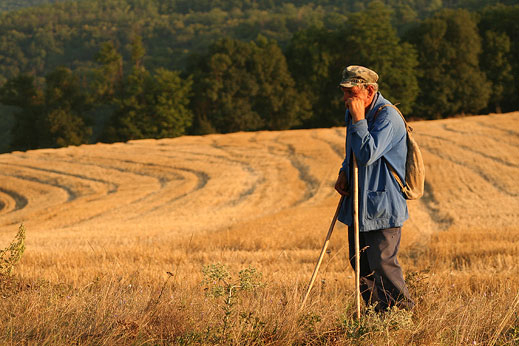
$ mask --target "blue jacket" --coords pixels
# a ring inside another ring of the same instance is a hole
[[[402,226],[404,221],[408,219],[408,211],[406,201],[397,182],[390,172],[384,159],[395,169],[401,180],[405,182],[405,165],[407,152],[406,129],[402,118],[393,107],[385,107],[380,111],[375,120],[373,118],[378,108],[385,104],[391,104],[378,92],[367,111],[366,118],[353,124],[348,111],[346,111],[346,124],[347,128],[346,145],[346,156],[343,162],[341,170],[346,172],[351,194],[342,203],[338,219],[345,224],[353,226],[353,169],[352,152],[355,153],[359,169],[359,230],[363,232]]]

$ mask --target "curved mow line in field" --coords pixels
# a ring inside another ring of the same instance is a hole
[[[341,163],[344,158],[344,146],[342,146],[333,141],[327,140],[319,136],[319,132],[315,131],[314,130],[311,134],[311,138],[323,142],[329,146],[333,152],[335,152],[340,159],[341,157]]]
[[[4,173],[0,173],[0,175],[16,178],[22,180],[34,182],[44,185],[46,185],[54,187],[64,191],[67,195],[67,199],[66,201],[67,203],[72,201],[76,199],[78,196],[75,192],[66,186],[62,185],[55,182],[42,180],[32,176],[25,176],[20,174],[12,175]],[[4,164],[5,163],[0,163],[0,164]]]
[[[223,205],[228,206],[235,206],[245,201],[250,196],[254,194],[261,185],[267,182],[265,175],[252,167],[248,160],[245,161],[233,158],[235,154],[232,149],[236,148],[232,146],[219,145],[214,139],[211,146],[212,147],[225,153],[228,155],[202,153],[189,151],[178,151],[176,152],[186,153],[195,156],[208,158],[207,162],[211,163],[215,162],[214,158],[230,164],[238,164],[251,175],[258,177],[252,186],[242,190],[239,194],[237,198],[230,200]],[[281,156],[271,148],[265,154],[274,157],[270,160],[276,161]],[[258,134],[256,134],[253,141],[249,140],[249,142],[257,143]],[[254,153],[250,154],[250,149],[248,157],[255,157]],[[299,172],[303,169],[300,164],[298,172]],[[294,165],[294,160],[292,157],[291,164]],[[298,204],[302,202],[298,200]],[[307,199],[308,198],[304,198],[303,201]],[[288,152],[286,149],[284,152]]]
[[[133,171],[116,166],[106,165],[94,162],[86,162],[82,161],[80,165],[86,165],[104,169],[108,170],[112,170],[128,174],[147,177],[155,179],[159,182],[160,190],[154,191],[142,197],[137,200],[131,202],[131,204],[137,203],[147,198],[160,192],[167,185],[170,180],[163,177],[158,177],[153,175],[140,172]],[[109,161],[110,162],[118,161],[138,165],[154,165],[152,164],[128,160],[122,160],[110,157],[98,156],[89,156],[89,158]],[[65,160],[61,159],[60,162],[64,162],[69,163],[78,164],[77,162],[69,160]],[[179,179],[185,179],[181,175],[174,173],[169,172]],[[118,188],[121,185],[116,184]],[[163,166],[168,168],[170,166]]]
[[[493,130],[505,132],[510,137],[519,139],[519,133],[509,130],[504,129],[494,126],[490,126],[484,122],[478,121],[480,122],[472,122],[470,123],[485,128],[485,130],[491,129]],[[473,133],[469,131],[463,131],[458,129],[454,129],[449,126],[453,126],[449,124],[442,124],[442,128],[446,131],[457,133],[463,135],[473,135]],[[498,143],[502,143],[502,137],[498,137],[492,136],[487,132],[477,135],[491,140],[492,140]],[[506,143],[512,147],[519,147],[519,140],[518,143],[514,145],[510,143]]]
[[[162,190],[168,184],[171,179],[160,177],[147,173],[137,171],[133,171],[123,168],[115,166],[97,163],[98,162],[81,162],[82,165],[86,165],[104,169],[109,170],[117,171],[122,173],[151,178],[157,180]],[[95,156],[90,156],[89,158],[104,160],[111,162],[122,162],[129,163],[137,165],[153,165],[153,164],[128,160],[123,160],[111,157]],[[170,173],[179,179],[183,179],[182,176],[175,173]],[[64,160],[60,160],[61,162],[76,163],[75,161]],[[163,167],[169,167],[168,165]],[[121,184],[117,184],[118,186]],[[156,193],[156,191],[152,193]]]
[[[420,134],[420,136],[422,136],[432,138],[452,144],[456,146],[457,147],[483,157],[490,160],[503,165],[506,166],[514,168],[519,168],[519,165],[506,161],[498,157],[493,156],[476,150],[471,147],[461,144],[458,143],[452,140],[437,136],[433,135],[425,134]]]
[[[260,132],[255,132],[253,136],[250,137],[248,141],[251,143],[257,143],[258,141],[258,139]]]
[[[58,160],[53,159],[52,161],[56,161],[74,164],[79,165],[83,165],[95,167],[104,169],[108,170],[112,170],[128,174],[152,178],[157,180],[160,184],[161,188],[166,186],[169,180],[162,177],[157,177],[153,175],[135,171],[128,170],[123,168],[112,165],[101,164],[95,161],[96,160],[101,160],[111,162],[123,162],[130,163],[138,165],[146,165],[146,163],[136,162],[138,161],[123,160],[112,157],[98,156],[90,156],[86,159],[94,159],[93,162],[88,162],[82,161],[78,163],[77,161],[69,160],[62,159]],[[120,185],[116,183],[111,183],[113,184],[118,186]]]
[[[473,135],[474,133],[468,131],[464,131],[457,128],[451,128],[450,129],[449,124],[441,124],[441,126],[440,127],[446,131],[455,133],[463,135]],[[422,133],[420,133],[420,135],[425,135]],[[431,136],[433,135],[429,135],[427,136]]]
[[[173,167],[169,167],[177,170],[182,171],[188,172],[196,176],[198,181],[197,185],[191,190],[187,192],[177,196],[167,201],[148,210],[144,211],[133,217],[128,220],[136,219],[141,217],[147,214],[154,212],[163,208],[187,196],[192,193],[202,189],[207,184],[210,179],[209,175],[202,171],[198,171],[193,169],[187,168]]]
[[[63,176],[77,178],[83,180],[90,181],[103,184],[112,187],[108,190],[107,194],[115,193],[118,189],[118,184],[108,181],[101,179],[94,178],[90,177],[84,175],[71,173],[57,170],[38,167],[28,165],[18,164],[9,163],[10,166],[14,166],[24,168],[50,173]],[[49,160],[44,160],[47,162]],[[57,161],[56,159],[52,161]]]
[[[256,179],[252,186],[244,190],[239,194],[238,198],[229,201],[224,205],[229,206],[236,206],[241,203],[245,201],[248,197],[252,195],[260,185],[266,182],[265,176],[260,176],[260,178]],[[222,155],[217,155],[216,157],[229,162],[236,163],[240,165],[250,174],[257,177],[258,175],[257,171],[252,167],[250,163],[239,160],[226,157]],[[212,145],[213,148],[221,150],[228,154],[232,156],[233,155],[232,151],[225,147],[217,144],[215,140],[213,140]]]
[[[426,179],[424,187],[424,194],[420,200],[420,204],[424,205],[425,209],[431,218],[438,226],[440,230],[445,230],[449,228],[454,222],[454,218],[452,216],[444,214],[438,206],[439,202],[434,193],[431,186]]]
[[[157,167],[162,169],[164,168],[168,169],[170,174],[172,174],[175,178],[179,180],[183,180],[184,178],[183,176],[171,170],[172,166],[158,164],[147,162],[142,162],[131,160],[123,159],[118,159],[118,161],[134,165],[141,165],[149,167]],[[112,169],[127,173],[133,174],[141,176],[148,177],[155,179],[159,182],[161,189],[165,188],[171,179],[168,179],[164,177],[158,176],[149,173],[130,171],[126,170],[115,167],[111,167]],[[114,159],[109,159],[112,160]]]
[[[222,155],[211,154],[194,152],[185,150],[180,150],[176,153],[190,154],[189,155],[209,158],[205,163],[218,163],[215,159],[222,160],[220,161],[239,165],[247,172],[254,176],[259,176],[258,172],[254,169],[248,161],[243,161]],[[223,206],[235,206],[241,203],[247,199],[247,197],[253,194],[261,184],[265,183],[266,179],[262,176],[254,182],[254,184],[240,193],[237,198],[228,201]],[[221,145],[217,144],[215,140],[213,140],[212,147],[227,153],[231,156],[233,156],[232,151]],[[195,191],[194,190],[179,196],[178,196],[173,200],[168,201],[171,203]],[[166,155],[167,158],[178,159],[178,157]],[[206,180],[209,180],[209,177],[206,173]],[[192,161],[197,162],[197,159]],[[182,159],[186,161],[186,158]]]
[[[343,161],[345,157],[345,147],[340,145],[335,142],[325,139],[319,136],[319,130],[313,130],[311,137],[316,140],[321,141],[325,143],[330,146],[330,147],[340,159],[337,163],[336,169],[332,168],[324,178],[321,181],[317,190],[318,191],[321,189],[326,179],[330,179],[328,177],[333,172],[338,172]],[[336,190],[333,188],[327,193],[328,198],[337,194]],[[332,180],[332,187],[335,183],[335,180]]]
[[[9,210],[5,211],[6,214],[22,209],[26,207],[28,203],[28,199],[24,196],[14,191],[0,187],[0,192],[1,192],[10,197],[15,203],[14,208],[13,208]],[[3,215],[5,204],[0,208],[0,211]]]
[[[56,161],[74,164],[78,165],[77,164],[110,170],[112,170],[128,174],[153,178],[157,180],[161,187],[160,189],[164,188],[167,184],[167,181],[166,181],[160,177],[156,177],[151,175],[138,172],[130,171],[126,169],[115,166],[100,164],[95,161],[96,159],[101,160],[112,162],[117,161],[123,162],[127,162],[130,160],[120,160],[112,157],[96,156],[89,156],[88,159],[94,159],[95,162],[85,162],[84,160],[79,163],[77,161],[64,159],[56,160],[54,156],[51,161]],[[95,214],[66,226],[63,228],[68,228],[76,226],[87,222],[92,220],[109,214],[115,210],[121,209],[128,204],[124,204],[117,208]],[[130,204],[134,204],[140,202],[145,199],[159,192],[161,190],[151,192],[140,198],[129,203]],[[108,191],[108,195],[116,192],[119,190],[120,184],[112,183],[118,187],[113,191]],[[95,199],[96,200],[102,199],[104,197],[100,197]],[[136,162],[132,162],[136,164],[140,164],[142,163]]]
[[[188,192],[175,197],[162,205],[165,205],[184,197],[188,194],[194,192],[203,188],[207,183],[210,177],[204,172],[186,168],[182,168],[166,165],[150,163],[138,162],[130,160],[120,160],[123,162],[143,165],[153,167],[161,168],[165,168],[173,172],[174,176],[180,178],[177,180],[187,180],[184,176],[175,172],[176,171],[188,172],[195,175],[197,179],[197,185],[193,189]],[[132,202],[132,204],[139,203],[152,196],[159,193],[160,190],[154,191]],[[161,183],[161,191],[167,184],[166,182],[163,186]],[[160,177],[153,177],[160,181]],[[138,215],[141,216],[147,213]],[[166,181],[169,182],[169,180]]]
[[[210,177],[204,172],[186,168],[172,167],[172,166],[128,160],[117,160],[117,161],[139,165],[152,166],[152,167],[167,168],[172,174],[172,170],[189,172],[197,177],[197,185],[191,190],[181,195],[174,197],[166,202],[152,208],[150,210],[144,211],[133,217],[129,218],[129,220],[137,219],[147,214],[160,209],[177,200],[180,199],[193,192],[203,188],[207,183]],[[141,203],[152,196],[158,194],[167,184],[168,180],[161,180],[161,178],[146,174],[140,174],[122,169],[117,167],[112,167],[112,169],[127,173],[135,174],[154,178],[161,182],[161,186],[160,190],[154,191],[147,194],[129,203],[130,204],[136,204]],[[124,206],[120,206],[120,207],[101,212],[79,221],[66,227],[78,226],[78,225],[109,214],[119,209],[124,208]],[[174,175],[180,179],[185,180],[185,177],[180,174],[173,172]],[[105,159],[109,158],[99,157]]]
[[[315,196],[318,191],[320,185],[319,180],[309,173],[309,167],[305,164],[299,160],[298,156],[296,153],[295,147],[291,144],[285,144],[280,141],[281,134],[273,139],[273,142],[279,145],[283,146],[287,148],[284,152],[285,152],[287,157],[291,164],[298,172],[299,179],[305,184],[305,192],[300,200],[296,201],[292,206],[296,206],[301,204]],[[272,147],[269,147],[269,151],[272,155],[277,156]]]
[[[342,128],[336,128],[335,131],[336,135],[341,138],[345,140],[346,132],[346,128],[344,127],[340,127]]]
[[[502,186],[499,181],[492,178],[483,173],[479,170],[471,166],[465,164],[461,162],[455,160],[441,153],[438,149],[434,149],[430,147],[425,144],[420,144],[421,148],[438,157],[442,159],[453,163],[457,165],[470,170],[474,173],[479,176],[486,181],[492,186],[498,190],[499,192],[512,197],[517,197],[519,194],[509,192],[507,188]]]
[[[184,176],[173,171],[186,171],[192,173],[196,175],[198,179],[198,183],[196,188],[197,190],[201,188],[206,185],[208,180],[209,180],[209,176],[205,172],[183,167],[177,167],[168,165],[158,164],[147,162],[140,162],[129,160],[119,160],[122,162],[130,163],[148,166],[152,167],[163,168],[169,169],[169,170],[174,172],[173,174],[181,180],[185,180]],[[161,178],[149,175],[147,176],[155,178],[159,180]],[[171,157],[170,155],[165,157]]]
[[[512,136],[516,138],[519,138],[519,132],[511,130],[512,129],[505,129],[500,127],[493,124],[490,124],[486,122],[480,121],[473,122],[481,127],[488,128],[499,131],[505,132],[507,135]]]

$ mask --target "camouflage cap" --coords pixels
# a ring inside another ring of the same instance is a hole
[[[340,87],[351,87],[356,86],[362,84],[369,84],[376,83],[379,77],[377,73],[365,67],[356,65],[352,65],[345,68],[342,73],[342,79],[340,83]]]

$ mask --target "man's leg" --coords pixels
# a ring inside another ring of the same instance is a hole
[[[378,301],[376,289],[375,291],[374,288],[373,272],[370,267],[367,255],[366,245],[363,238],[361,233],[359,237],[360,253],[360,290],[362,297],[365,302],[366,306],[368,306]],[[354,231],[354,227],[348,227],[349,256],[350,264],[355,271],[355,252]]]
[[[415,305],[411,299],[403,277],[402,270],[397,259],[397,255],[400,243],[401,233],[401,227],[387,229],[360,233],[361,234],[367,247],[366,254],[369,263],[369,267],[373,270],[373,278],[378,300],[376,310],[381,311],[395,305],[401,308],[410,309]]]

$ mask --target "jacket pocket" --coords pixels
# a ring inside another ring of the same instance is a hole
[[[382,219],[390,217],[389,211],[390,209],[388,196],[386,191],[372,191],[368,190],[367,195],[367,211],[366,215],[368,219]]]

